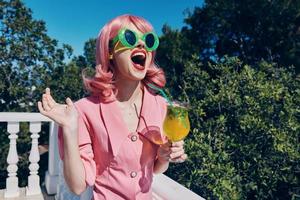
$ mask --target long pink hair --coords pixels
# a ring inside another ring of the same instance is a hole
[[[143,18],[127,14],[115,18],[109,22],[103,27],[98,36],[96,46],[96,64],[95,75],[92,77],[87,77],[83,72],[83,81],[86,88],[91,93],[100,97],[101,101],[106,102],[114,101],[116,95],[118,91],[114,84],[114,80],[113,79],[115,70],[112,68],[114,67],[110,61],[109,56],[109,41],[116,36],[119,30],[127,25],[132,24],[136,26],[138,30],[144,33],[154,30],[153,29],[152,25]],[[159,68],[154,62],[155,54],[155,50],[152,53],[152,59],[149,67],[145,77],[142,81],[142,84],[148,87],[147,84],[151,83],[161,88],[164,87],[166,82],[165,77],[163,70]]]

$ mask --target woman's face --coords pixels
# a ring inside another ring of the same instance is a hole
[[[123,79],[137,81],[143,80],[146,74],[147,70],[148,69],[152,59],[152,54],[151,52],[147,52],[144,45],[145,45],[143,41],[139,39],[138,44],[135,48],[131,49],[125,48],[127,49],[116,51],[119,47],[119,45],[123,45],[119,42],[115,44],[113,51],[113,60],[116,76],[116,80],[121,79]],[[142,34],[133,24],[129,24],[126,28],[130,29],[138,34]]]

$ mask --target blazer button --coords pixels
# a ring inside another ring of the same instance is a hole
[[[130,173],[131,178],[135,178],[137,176],[137,172],[133,171]]]
[[[136,135],[132,135],[131,138],[132,143],[133,142],[137,141],[137,136]]]

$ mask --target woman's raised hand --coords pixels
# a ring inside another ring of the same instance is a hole
[[[38,108],[41,114],[42,114],[50,118],[60,125],[61,127],[66,128],[70,128],[75,125],[77,125],[78,115],[77,111],[73,103],[70,98],[66,98],[66,104],[60,104],[55,101],[52,97],[50,93],[50,89],[46,88],[45,92],[42,96],[42,101],[38,101]]]

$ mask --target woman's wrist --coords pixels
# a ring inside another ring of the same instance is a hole
[[[169,162],[169,160],[165,158],[158,157],[157,159],[157,163],[158,162],[161,164],[168,164]]]
[[[78,134],[77,133],[78,128],[77,125],[64,125],[63,124],[62,129],[64,132],[65,133],[72,134],[76,134],[74,133]]]
[[[162,159],[157,158],[155,162],[154,171],[154,173],[163,173],[168,169],[169,165],[169,161],[165,160],[160,160]]]
[[[63,126],[62,129],[63,133],[63,137],[65,141],[75,140],[77,143],[77,135],[78,129],[77,125],[72,126],[74,127],[68,126]]]

